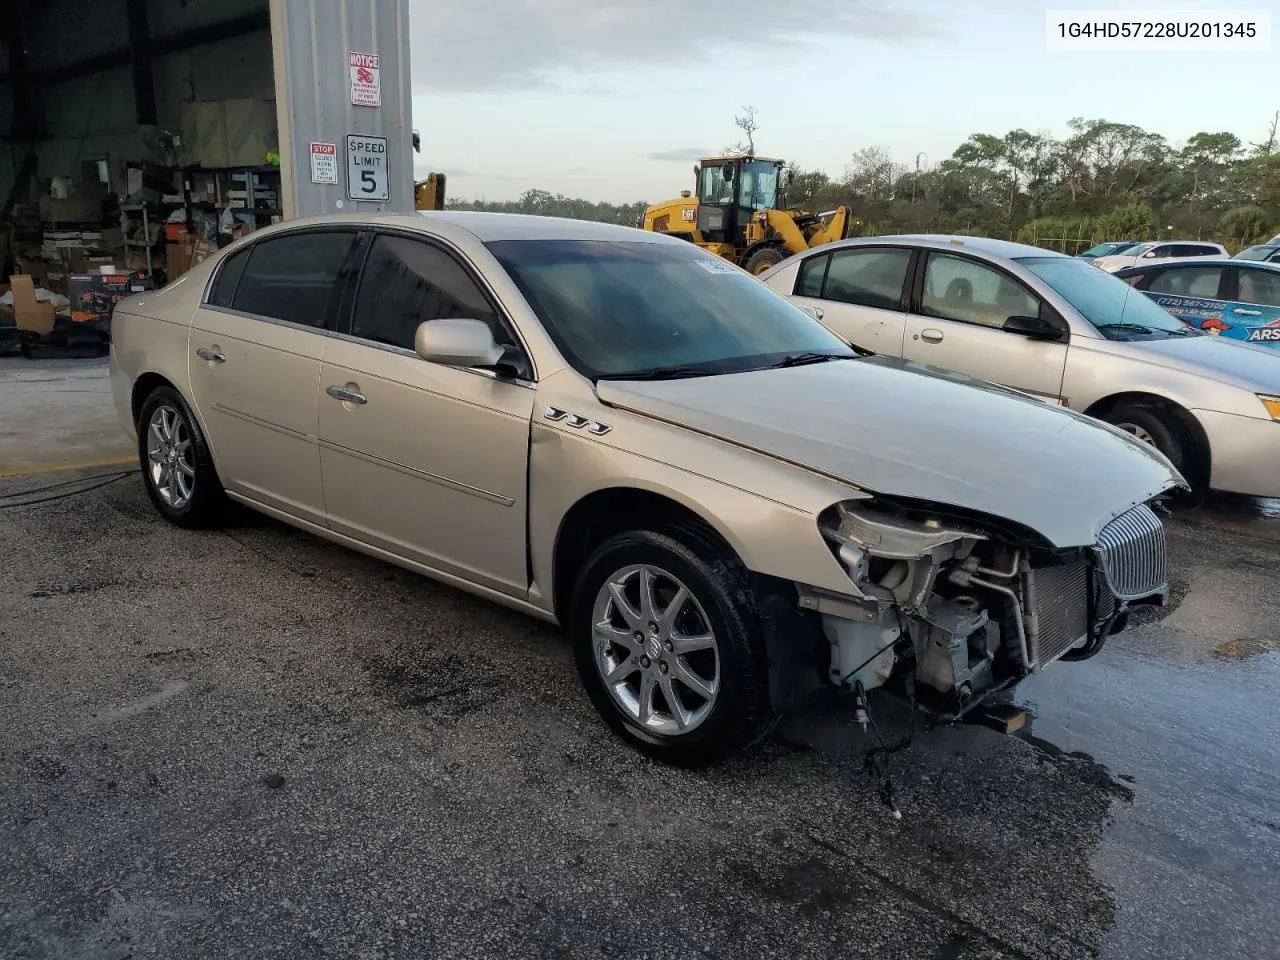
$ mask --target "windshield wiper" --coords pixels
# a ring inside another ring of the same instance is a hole
[[[786,356],[781,360],[771,366],[771,368],[779,368],[790,367],[833,360],[853,359],[853,357],[843,354],[838,354],[814,352],[806,352]]]
[[[1140,324],[1130,323],[1110,323],[1097,325],[1098,330],[1116,329],[1117,330],[1127,330],[1139,333],[1148,334],[1152,334],[1158,332],[1150,328]]]
[[[708,367],[694,366],[683,366],[673,365],[617,374],[602,375],[597,379],[606,380],[650,380],[673,379],[714,375],[718,372]]]

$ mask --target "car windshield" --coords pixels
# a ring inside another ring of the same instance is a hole
[[[1066,257],[1020,258],[1020,263],[1060,295],[1087,319],[1105,338],[1113,340],[1130,340],[1199,335],[1193,327],[1170,314],[1144,294],[1115,276],[1076,259]]]
[[[1257,245],[1244,249],[1235,255],[1235,259],[1258,261],[1265,261],[1271,256],[1280,252],[1280,247],[1264,245]]]
[[[485,245],[513,279],[569,364],[589,378],[692,376],[727,373],[859,355],[815,319],[738,268],[690,244],[637,241],[556,240],[495,240]]]
[[[1133,246],[1132,242],[1107,242],[1095,246],[1083,252],[1080,256],[1087,258],[1097,257],[1121,253],[1128,247]]]

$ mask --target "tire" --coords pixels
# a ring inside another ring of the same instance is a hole
[[[575,585],[570,614],[570,634],[580,677],[596,709],[618,735],[648,755],[664,763],[695,768],[717,763],[745,749],[766,734],[776,718],[769,704],[764,639],[744,568],[691,530],[672,535],[636,529],[613,536],[598,547],[584,565]],[[654,602],[647,610],[639,603],[643,570],[651,572]],[[626,608],[610,594],[610,584],[621,582]],[[650,689],[648,719],[641,721],[643,691]],[[616,625],[609,638],[600,637],[597,622]],[[606,683],[605,669],[622,667],[615,684]],[[680,586],[689,596],[672,612]],[[702,694],[687,681],[691,678],[702,683]],[[681,656],[679,640],[684,639],[689,652]],[[674,710],[667,699],[669,690],[678,704]]]
[[[768,246],[756,250],[746,261],[744,268],[753,275],[758,275],[767,269],[786,259],[788,255],[785,249],[774,246]]]
[[[225,497],[203,434],[187,404],[175,388],[165,385],[153,390],[141,404],[137,425],[139,459],[145,488],[156,510],[169,522],[183,528],[199,528],[217,526],[224,517]],[[165,463],[152,459],[153,454],[172,457]],[[176,445],[161,435],[176,437]]]
[[[1143,403],[1123,403],[1116,406],[1105,418],[1110,423],[1134,435],[1155,447],[1182,473],[1186,475],[1188,447],[1183,430],[1172,415],[1157,406]]]

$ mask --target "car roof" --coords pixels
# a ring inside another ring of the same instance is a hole
[[[912,246],[919,246],[934,249],[952,249],[973,250],[996,257],[1015,259],[1031,257],[1059,257],[1072,260],[1068,255],[1048,249],[1020,243],[982,237],[947,234],[903,234],[853,238],[824,244],[814,250],[837,249],[843,247],[902,242]]]
[[[1162,271],[1209,267],[1221,264],[1227,264],[1238,269],[1259,269],[1270,272],[1280,272],[1280,264],[1257,261],[1242,261],[1231,258],[1212,260],[1174,260],[1126,267],[1116,271],[1113,275],[1118,277],[1133,276],[1156,270]]]
[[[468,232],[482,242],[506,240],[602,240],[667,243],[685,245],[686,241],[659,233],[617,224],[529,214],[452,210],[431,210],[404,214],[386,212],[330,214],[290,219],[253,232],[250,237],[312,226],[375,224],[421,229],[427,224],[445,225]]]

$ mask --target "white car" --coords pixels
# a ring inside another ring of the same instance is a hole
[[[1091,263],[1109,272],[1136,265],[1144,265],[1174,259],[1182,260],[1187,259],[1200,260],[1229,258],[1229,253],[1221,244],[1197,241],[1181,241],[1161,242],[1149,241],[1127,248],[1122,254],[1101,256],[1092,259]]]

